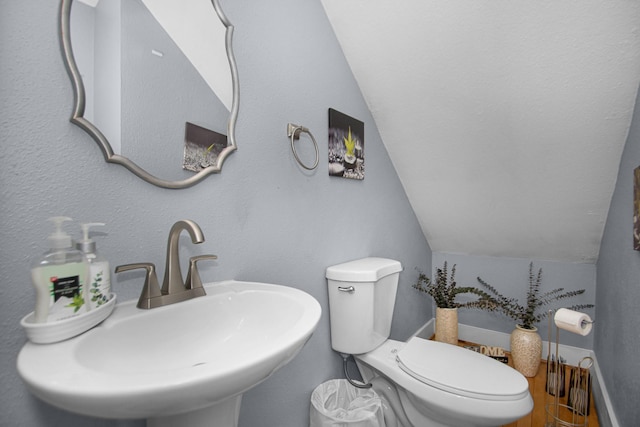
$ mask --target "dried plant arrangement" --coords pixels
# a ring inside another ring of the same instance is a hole
[[[436,278],[434,282],[422,272],[420,272],[417,283],[413,285],[414,288],[432,297],[439,308],[484,308],[493,304],[493,300],[489,294],[475,287],[464,286],[458,287],[455,279],[456,265],[454,264],[449,278],[447,262],[445,260],[443,268],[436,268]],[[465,293],[477,295],[479,297],[477,300],[465,302],[457,302],[456,297],[461,294]]]
[[[495,288],[479,277],[477,279],[489,297],[482,300],[483,306],[482,308],[491,311],[500,312],[513,319],[521,327],[527,329],[534,329],[536,324],[543,320],[549,314],[548,310],[540,310],[545,306],[559,300],[575,297],[584,293],[585,289],[564,292],[564,288],[558,288],[541,294],[542,268],[539,269],[537,275],[533,271],[533,262],[531,262],[529,268],[529,283],[526,300],[526,304],[522,304],[515,298],[508,298],[498,292]],[[594,304],[577,304],[566,308],[573,310],[577,310],[594,307]]]

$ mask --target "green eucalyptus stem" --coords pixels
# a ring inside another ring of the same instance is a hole
[[[432,297],[438,308],[484,308],[491,305],[491,295],[477,288],[468,286],[458,287],[455,277],[456,271],[456,266],[454,263],[449,276],[448,265],[445,260],[443,268],[437,268],[435,283],[421,271],[419,274],[417,283],[413,285],[414,288]],[[461,303],[456,301],[456,297],[462,294],[472,294],[478,296],[477,300]]]
[[[540,294],[542,278],[542,269],[539,269],[537,274],[534,274],[532,261],[529,267],[529,285],[526,298],[526,304],[520,304],[518,300],[514,298],[508,298],[503,295],[481,278],[477,277],[478,281],[487,294],[489,303],[483,308],[489,311],[499,312],[513,319],[521,327],[527,329],[533,329],[535,325],[548,316],[549,310],[540,310],[545,306],[559,300],[575,297],[584,293],[585,289],[564,292],[564,288],[559,288]],[[573,310],[577,310],[594,307],[594,304],[576,304],[566,308]]]

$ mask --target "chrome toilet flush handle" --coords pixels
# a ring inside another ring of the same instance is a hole
[[[353,293],[355,292],[355,288],[352,286],[345,287],[339,286],[338,289],[341,292]]]

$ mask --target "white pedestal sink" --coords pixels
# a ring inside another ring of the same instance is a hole
[[[260,383],[295,357],[314,331],[321,315],[321,307],[315,299],[303,291],[291,287],[251,282],[225,281],[206,285],[206,296],[150,310],[137,309],[135,300],[118,304],[110,317],[101,324],[80,336],[54,344],[43,345],[27,343],[20,352],[17,363],[18,372],[32,393],[48,403],[75,413],[103,418],[124,419],[146,418],[149,426],[160,427],[170,425],[236,427],[242,393]]]

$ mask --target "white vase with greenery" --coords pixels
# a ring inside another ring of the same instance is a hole
[[[477,295],[485,299],[488,295],[477,288],[465,286],[459,288],[455,280],[456,265],[452,266],[450,278],[449,276],[447,263],[445,260],[443,268],[437,268],[435,282],[433,281],[423,273],[419,273],[418,282],[412,286],[420,291],[425,293],[432,297],[436,305],[436,317],[435,340],[456,345],[458,342],[458,308],[483,308],[486,304],[480,299],[462,303],[456,301],[456,297],[461,294],[468,293]]]
[[[526,299],[526,303],[522,304],[515,298],[507,298],[500,293],[492,286],[479,277],[477,279],[486,292],[485,296],[481,299],[484,309],[501,312],[515,321],[515,328],[511,335],[511,355],[515,368],[528,378],[536,375],[542,358],[542,341],[535,325],[548,316],[549,310],[540,310],[545,306],[555,301],[573,297],[584,293],[585,289],[564,292],[564,288],[558,288],[541,294],[542,269],[538,269],[538,274],[534,274],[533,263],[529,264],[529,284]],[[567,308],[574,310],[593,307],[593,304],[578,304]]]

